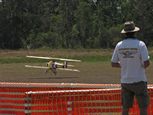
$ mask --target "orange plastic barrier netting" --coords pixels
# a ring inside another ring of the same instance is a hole
[[[103,113],[102,115],[116,115],[121,114],[120,90],[120,85],[118,84],[89,84],[67,83],[18,83],[0,82],[0,115],[90,115],[101,115],[101,113]],[[153,99],[152,101],[153,95],[153,85],[149,85],[149,93],[151,102],[148,111],[149,111],[149,115],[153,115],[153,106],[152,108]],[[139,115],[138,110],[137,103],[135,102],[134,106],[131,110],[130,115]]]
[[[54,115],[79,115],[92,114],[109,113],[117,113],[121,111],[120,96],[120,90],[118,89],[110,90],[104,89],[86,89],[84,90],[69,90],[51,91],[47,91],[31,92],[27,92],[27,98],[30,100],[28,104],[27,105],[31,104],[29,105],[27,111],[27,115],[30,112],[31,115],[41,115],[41,114],[45,115],[49,114]]]
[[[27,104],[28,108],[26,112],[27,112],[27,115],[49,115],[47,114],[54,115],[101,115],[116,115],[121,114],[121,102],[120,98],[121,98],[120,92],[120,88],[116,89],[117,88],[113,89],[94,89],[74,90],[70,90],[50,91],[46,91],[30,92],[26,92],[27,98],[29,100]],[[149,88],[149,95],[151,96],[150,101],[151,101],[149,107],[148,111],[149,115],[153,115],[153,111],[152,113],[153,107],[153,100],[152,98],[153,88]],[[130,115],[140,115],[139,112],[138,106],[135,100],[133,107],[130,111]]]
[[[105,88],[120,87],[120,85],[118,84],[88,84],[70,83],[24,83],[6,82],[0,82],[0,115],[6,114],[9,115],[25,115],[26,110],[25,103],[26,103],[25,96],[25,92],[32,91],[46,91],[63,90],[82,89],[101,88]]]

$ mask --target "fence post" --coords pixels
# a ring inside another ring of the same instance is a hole
[[[32,101],[30,92],[27,92],[25,93],[26,97],[25,95],[25,100],[24,109],[25,107],[24,111],[25,115],[31,115],[31,99]]]
[[[72,101],[67,101],[67,107],[68,115],[72,115]]]

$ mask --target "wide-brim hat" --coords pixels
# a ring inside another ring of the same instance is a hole
[[[140,30],[140,28],[135,26],[134,22],[132,21],[128,21],[124,23],[124,29],[122,29],[121,33],[127,33],[136,32]]]

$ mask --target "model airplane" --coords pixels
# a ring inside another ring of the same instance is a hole
[[[32,68],[46,69],[45,73],[46,71],[46,73],[50,71],[52,71],[54,74],[55,76],[57,74],[57,70],[63,70],[67,71],[80,72],[78,69],[68,68],[70,67],[74,67],[74,65],[69,65],[68,62],[81,62],[81,60],[68,59],[62,58],[47,57],[35,56],[25,56],[29,58],[44,59],[49,60],[51,60],[47,62],[46,66],[39,66],[25,65],[25,67]],[[59,63],[62,61],[64,63]],[[56,61],[61,61],[59,62]]]

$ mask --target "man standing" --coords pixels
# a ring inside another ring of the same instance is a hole
[[[140,30],[139,27],[136,27],[133,21],[129,21],[124,23],[124,29],[120,32],[123,34],[125,34],[125,38],[122,41],[118,42],[116,46],[112,56],[111,63],[112,67],[117,67],[121,68],[121,86],[122,104],[123,108],[122,111],[122,115],[128,115],[129,111],[129,108],[131,108],[133,104],[134,96],[135,96],[139,105],[140,111],[140,115],[147,115],[147,109],[149,102],[149,98],[147,90],[147,79],[145,73],[145,69],[150,65],[148,53],[148,50],[144,42],[139,40],[135,37],[135,33]]]

